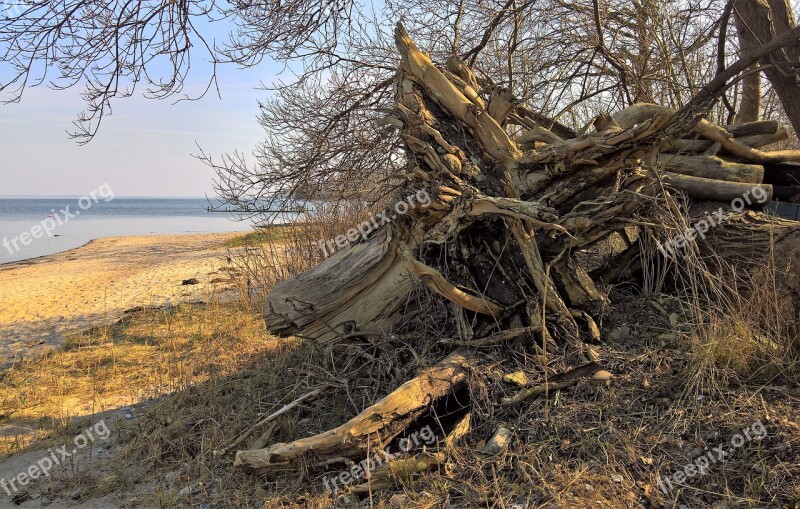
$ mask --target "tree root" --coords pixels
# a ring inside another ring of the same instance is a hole
[[[286,444],[279,443],[265,449],[239,451],[236,455],[234,466],[255,470],[268,470],[289,465],[309,456],[322,461],[333,458],[351,458],[364,457],[369,449],[383,449],[388,443],[407,429],[410,424],[431,411],[436,401],[451,394],[464,385],[471,360],[464,352],[456,351],[434,366],[425,370],[421,374],[405,383],[346,423],[325,433]]]
[[[594,319],[609,304],[604,285],[644,266],[641,245],[628,238],[628,229],[636,228],[645,239],[670,237],[689,225],[676,204],[675,190],[694,197],[730,201],[758,185],[769,194],[763,164],[800,160],[800,151],[761,152],[762,143],[786,137],[775,121],[721,127],[702,119],[708,105],[733,76],[791,39],[771,43],[729,67],[679,111],[652,104],[635,104],[612,116],[602,111],[578,133],[515,104],[512,96],[492,83],[482,89],[469,67],[453,56],[441,70],[416,47],[400,24],[394,37],[402,60],[395,78],[396,110],[385,121],[400,129],[407,161],[397,197],[424,189],[432,199],[339,251],[313,269],[274,287],[266,301],[265,318],[270,331],[281,336],[298,335],[327,344],[336,339],[424,328],[419,302],[406,305],[413,289],[444,301],[441,325],[459,336],[436,344],[436,348],[461,347],[339,427],[316,436],[237,453],[235,465],[256,470],[328,464],[361,458],[390,444],[421,419],[436,414],[436,405],[467,387],[468,372],[476,361],[466,353],[466,348],[490,348],[504,362],[503,349],[514,349],[539,358],[533,362],[552,370],[551,353],[556,353],[562,372],[499,402],[504,406],[521,405],[530,398],[564,388],[601,371],[596,361],[568,370],[598,355],[581,343],[581,337],[597,343],[603,335]],[[718,226],[701,248],[748,257],[774,240],[770,218],[767,227],[751,222],[737,229]],[[377,467],[368,483],[355,487],[357,493],[386,487],[399,479],[443,464],[447,451],[424,449]],[[626,239],[626,250],[600,269],[591,270],[583,255],[611,237]],[[524,132],[512,140],[508,123],[520,125]],[[453,429],[443,442],[448,445],[464,432]],[[536,334],[538,341],[512,341]],[[455,428],[469,428],[468,416]],[[664,209],[674,216],[665,221]],[[753,236],[747,225],[760,232]]]

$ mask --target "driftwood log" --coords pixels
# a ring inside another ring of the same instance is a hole
[[[450,339],[454,352],[341,426],[318,436],[237,453],[236,464],[258,470],[286,467],[311,458],[314,465],[327,465],[339,458],[356,459],[402,435],[408,427],[467,382],[467,373],[477,360],[469,356],[470,344],[477,348],[520,339],[536,353],[560,352],[573,368],[539,386],[543,390],[508,400],[515,402],[565,387],[579,376],[594,376],[600,369],[583,341],[600,335],[594,319],[608,301],[603,286],[636,263],[635,242],[612,263],[594,271],[581,262],[580,253],[616,234],[629,239],[629,229],[651,227],[657,214],[678,213],[676,193],[729,203],[756,186],[762,186],[759,195],[769,197],[773,187],[764,181],[771,168],[800,159],[800,151],[763,152],[760,148],[786,138],[786,131],[773,121],[721,127],[706,121],[704,115],[728,83],[755,62],[800,36],[800,31],[792,31],[762,47],[727,69],[678,112],[653,104],[636,104],[613,115],[602,113],[578,133],[529,111],[502,88],[477,79],[468,66],[454,56],[439,68],[417,48],[399,23],[394,34],[400,60],[394,84],[397,108],[386,120],[398,128],[406,145],[407,173],[398,176],[398,200],[423,189],[432,198],[428,204],[418,204],[362,241],[340,251],[316,267],[275,287],[269,295],[264,312],[268,330],[280,336],[296,335],[329,345],[344,337],[381,335],[425,312],[408,299],[416,291],[429,291],[451,307],[449,317],[460,337]],[[772,238],[797,239],[798,224],[758,215],[758,221],[733,221],[719,226],[711,237],[720,253],[762,257]],[[423,469],[435,466],[443,456],[427,451],[405,457],[403,465]],[[443,433],[445,442],[464,430],[458,426]]]

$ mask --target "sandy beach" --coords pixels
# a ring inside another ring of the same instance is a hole
[[[6,366],[14,360],[45,348],[60,345],[66,334],[95,326],[112,323],[120,318],[126,310],[141,306],[160,306],[188,301],[204,301],[213,295],[231,291],[228,276],[223,269],[227,263],[225,241],[242,233],[202,234],[113,237],[98,239],[76,249],[35,259],[0,265],[0,367]],[[182,285],[183,280],[197,279],[198,284]]]

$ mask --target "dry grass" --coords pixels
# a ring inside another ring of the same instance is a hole
[[[584,383],[517,406],[498,408],[494,403],[516,389],[499,382],[495,367],[522,369],[535,379],[546,371],[532,363],[524,349],[501,347],[480,352],[487,371],[473,373],[469,397],[473,412],[472,431],[449,453],[448,462],[435,472],[399,480],[395,488],[360,498],[343,493],[334,498],[322,487],[323,472],[308,470],[255,475],[233,470],[231,454],[215,454],[235,442],[251,425],[313,388],[326,387],[324,394],[254,432],[239,448],[256,448],[319,433],[339,425],[448,351],[435,340],[393,338],[321,349],[300,340],[271,338],[266,332],[258,309],[265,288],[318,262],[322,255],[316,243],[344,232],[364,217],[365,210],[337,210],[294,227],[276,228],[241,237],[230,244],[235,271],[244,298],[236,303],[182,306],[172,309],[144,310],[115,325],[72,338],[64,349],[7,371],[0,380],[1,424],[31,429],[3,439],[6,455],[58,443],[104,410],[142,401],[141,416],[117,423],[116,448],[103,465],[85,465],[79,473],[44,487],[51,498],[79,487],[86,498],[115,493],[121,507],[172,508],[486,507],[491,508],[655,507],[800,508],[800,489],[793,478],[800,478],[800,397],[796,340],[770,268],[749,278],[714,276],[704,264],[687,265],[686,279],[670,288],[667,265],[647,267],[644,292],[613,291],[615,306],[601,321],[609,342],[598,346],[605,367],[617,375],[610,389]],[[707,449],[729,443],[732,437],[755,422],[764,423],[767,437],[747,442],[724,462],[666,494],[659,492],[659,480],[683,468]],[[482,455],[482,444],[500,423],[512,428],[514,441],[500,457]],[[556,356],[546,370],[552,374],[562,369]]]
[[[110,460],[82,467],[79,475],[61,476],[39,488],[52,499],[79,488],[86,498],[116,492],[133,507],[175,507],[180,489],[202,482],[206,488],[180,499],[187,507],[207,500],[219,507],[261,507],[292,499],[310,486],[306,477],[288,473],[269,482],[232,470],[232,454],[219,457],[213,453],[231,444],[253,424],[311,388],[327,385],[333,387],[324,398],[292,413],[273,428],[259,429],[238,448],[255,447],[267,440],[287,440],[299,435],[319,432],[339,424],[376,397],[376,391],[387,390],[411,375],[409,358],[398,360],[399,369],[387,368],[393,358],[387,353],[387,364],[365,365],[355,350],[333,359],[298,340],[273,338],[266,333],[258,311],[243,301],[229,304],[183,305],[175,308],[142,310],[116,325],[74,338],[63,349],[12,368],[0,380],[1,425],[21,430],[4,441],[6,455],[38,450],[67,441],[88,424],[109,416],[101,413],[138,402],[142,414],[131,420],[115,420],[116,451]],[[346,378],[359,375],[379,383],[356,386]],[[330,506],[330,498],[318,497],[318,507]],[[269,429],[270,437],[260,436]]]
[[[100,413],[111,405],[128,404],[171,392],[217,375],[217,371],[237,365],[231,358],[248,355],[258,340],[258,347],[263,346],[263,325],[234,307],[212,304],[203,307],[204,313],[197,313],[197,306],[142,310],[112,326],[100,328],[87,334],[68,337],[60,351],[52,351],[46,356],[16,366],[5,371],[0,382],[0,398],[4,420],[12,419],[66,426],[72,418],[89,410]],[[230,350],[231,344],[212,340],[207,333],[222,321],[240,340],[235,353]],[[216,362],[208,362],[210,356],[217,358]]]
[[[319,204],[313,210],[306,212],[303,218],[289,226],[274,226],[234,239],[227,244],[230,249],[230,258],[235,269],[234,280],[242,293],[254,302],[263,298],[265,291],[290,277],[301,273],[318,264],[324,259],[332,254],[327,247],[323,250],[320,246],[355,227],[372,216],[372,208],[360,203],[343,202],[336,204]]]
[[[114,409],[135,403],[159,401],[165,395],[177,394],[203,383],[235,375],[256,356],[283,352],[297,343],[265,338],[264,326],[254,310],[241,303],[226,304],[213,303],[206,305],[186,305],[168,309],[143,310],[113,326],[96,330],[89,334],[70,338],[62,350],[21,364],[6,371],[0,380],[0,422],[7,431],[2,439],[3,455],[17,454],[33,448],[42,448],[74,435],[89,422],[95,422]]]
[[[753,275],[739,275],[731,268],[728,276],[713,278],[712,299],[685,299],[681,301],[680,312],[686,323],[674,332],[686,343],[691,361],[687,374],[687,392],[696,394],[714,392],[737,384],[786,384],[796,386],[800,381],[800,347],[796,334],[796,322],[787,309],[785,300],[776,291],[775,272],[768,268]]]
[[[781,382],[791,384],[800,383],[800,323],[796,314],[800,306],[795,292],[800,286],[796,272],[799,260],[775,260],[792,253],[776,253],[774,244],[767,247],[765,259],[722,259],[709,245],[715,242],[713,229],[709,238],[686,243],[679,256],[674,257],[656,249],[656,242],[668,242],[694,223],[689,214],[707,215],[701,205],[690,211],[689,204],[667,197],[665,206],[654,209],[653,222],[664,226],[644,229],[640,238],[643,248],[641,294],[652,300],[665,297],[674,304],[670,313],[666,313],[664,306],[657,306],[669,319],[663,332],[679,340],[689,354],[690,362],[685,373],[685,391],[688,397],[724,389],[732,385]],[[731,217],[725,220],[737,221],[736,213],[723,208]]]
[[[698,448],[718,445],[752,422],[763,420],[770,434],[764,440],[748,443],[735,456],[673,495],[690,507],[735,507],[793,507],[800,499],[791,475],[800,475],[795,449],[800,443],[797,405],[800,391],[777,385],[723,387],[715,395],[689,401],[683,396],[687,373],[694,369],[695,353],[684,349],[679,339],[662,337],[671,328],[669,314],[680,311],[680,302],[666,297],[656,302],[636,296],[614,295],[621,307],[605,321],[609,330],[622,325],[632,327],[630,338],[601,348],[606,366],[619,376],[610,390],[583,385],[502,412],[483,406],[498,395],[488,382],[476,380],[472,398],[477,407],[473,430],[441,471],[402,481],[397,488],[362,501],[348,496],[335,501],[324,491],[320,473],[281,472],[260,477],[232,470],[230,456],[217,457],[213,452],[227,446],[259,419],[314,387],[331,385],[325,395],[254,434],[242,447],[255,447],[317,433],[339,424],[411,375],[416,366],[407,345],[392,343],[319,351],[299,341],[274,339],[266,335],[257,311],[240,303],[144,311],[61,352],[9,372],[1,382],[6,424],[17,418],[36,423],[42,433],[57,436],[76,432],[59,416],[64,403],[75,399],[94,400],[99,411],[105,400],[150,400],[142,417],[123,422],[118,431],[121,448],[107,464],[105,473],[93,467],[60,488],[68,493],[77,483],[88,497],[114,492],[131,507],[326,507],[446,507],[513,507],[515,500],[526,500],[530,507],[651,507],[671,506],[671,499],[658,494],[657,479],[683,467]],[[479,453],[480,444],[500,421],[514,428],[515,443],[501,458],[487,458]],[[441,355],[435,345],[413,344],[422,359]],[[180,489],[202,483],[191,495],[178,496]],[[369,362],[370,357],[382,358],[386,362]]]

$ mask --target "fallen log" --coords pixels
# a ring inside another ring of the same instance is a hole
[[[670,140],[669,146],[666,151],[670,153],[691,154],[696,154],[712,152],[728,153],[720,146],[716,149],[716,142],[709,140],[697,139],[693,140],[685,139]],[[736,140],[745,145],[754,148],[759,148],[788,139],[788,131],[784,128],[780,128],[774,133],[759,134],[736,137]]]
[[[750,183],[762,183],[764,176],[764,166],[758,165],[730,162],[714,156],[694,156],[659,154],[656,161],[665,171],[682,175],[729,182]]]
[[[709,230],[702,242],[699,243],[701,255],[713,260],[722,260],[726,263],[733,264],[741,274],[745,274],[764,269],[766,262],[770,260],[777,265],[780,270],[796,271],[799,258],[795,255],[800,251],[800,222],[750,211],[736,212],[727,211],[725,223]],[[795,284],[782,288],[782,293],[790,293],[800,291],[800,287]],[[800,312],[800,301],[787,296],[786,304],[795,306]]]
[[[759,148],[786,140],[790,137],[786,128],[781,127],[774,133],[760,134],[737,137],[736,139],[747,146],[755,148]]]
[[[286,444],[279,443],[265,449],[237,451],[234,465],[254,470],[267,470],[284,467],[304,459],[309,453],[313,453],[316,460],[323,461],[335,458],[353,458],[364,457],[369,450],[383,450],[392,440],[405,431],[408,425],[427,413],[434,411],[437,400],[445,397],[464,386],[471,360],[468,355],[460,351],[456,351],[436,365],[423,371],[420,375],[408,381],[346,423],[328,432]]]
[[[728,202],[745,197],[752,197],[754,193],[754,184],[748,183],[724,181],[665,172],[664,179],[668,184],[678,190],[686,193],[693,197],[708,200],[724,202]],[[757,192],[759,196],[766,196],[759,204],[764,204],[772,199],[772,186],[768,184],[755,184],[762,190]]]
[[[775,120],[760,120],[762,121],[747,122],[739,124],[730,124],[722,126],[723,128],[733,136],[739,138],[749,136],[766,135],[776,133],[780,128],[779,123]]]
[[[730,133],[724,129],[711,123],[707,120],[701,119],[695,128],[695,131],[713,141],[720,143],[722,149],[734,156],[745,161],[762,164],[767,163],[780,163],[800,160],[800,151],[794,150],[781,150],[768,152],[764,152],[746,145],[737,139]]]

